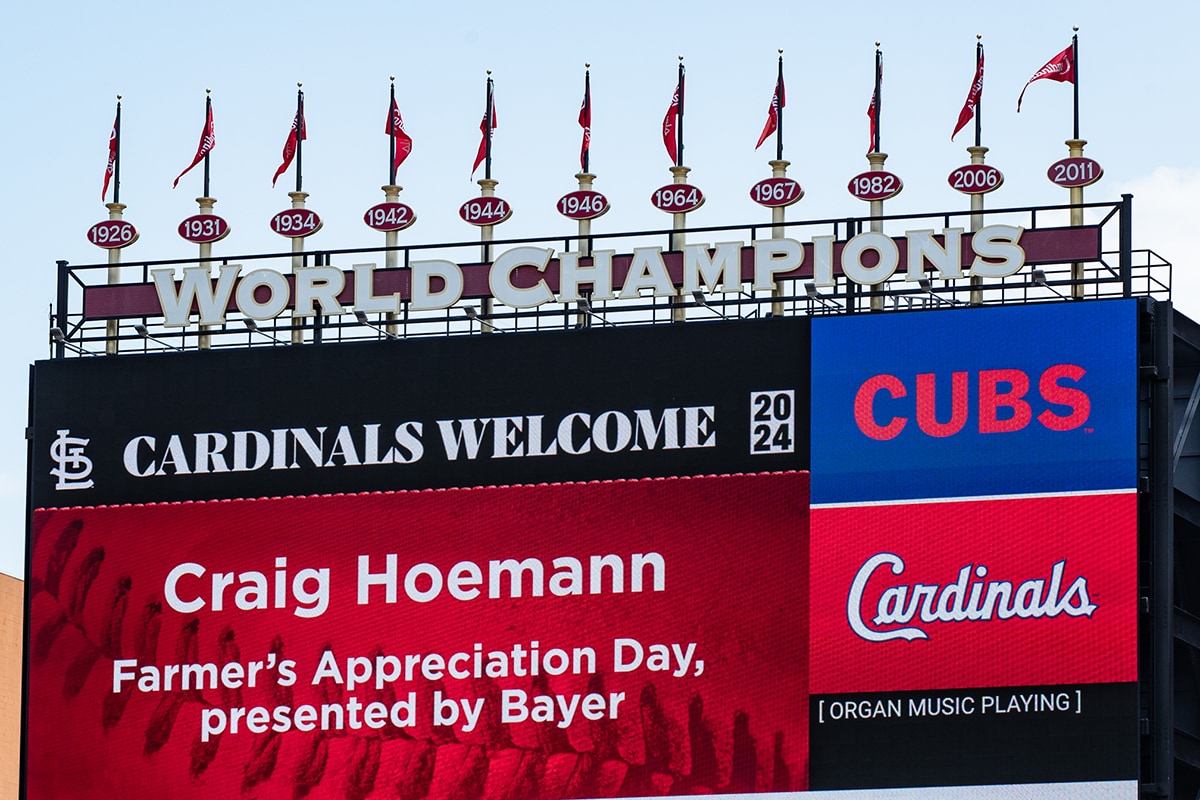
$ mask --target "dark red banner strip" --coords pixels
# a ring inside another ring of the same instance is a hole
[[[1096,261],[1101,256],[1101,233],[1098,225],[1066,228],[1025,230],[1018,242],[1025,251],[1025,265]],[[159,317],[163,312],[153,282],[112,286],[89,286],[84,289],[83,320]],[[378,297],[398,293],[403,301],[411,300],[411,272],[407,269],[377,269],[374,275],[374,292]],[[461,299],[468,300],[491,296],[489,277],[490,263],[460,264],[464,280],[464,288]],[[531,266],[520,267],[512,272],[512,283],[519,288],[533,287],[540,278],[552,292],[559,292],[559,259],[552,259],[543,273]],[[773,276],[779,280],[812,278],[813,273],[813,245],[805,241],[802,267]],[[663,262],[674,286],[683,284],[683,253],[674,251],[662,253]],[[612,285],[618,290],[625,283],[633,257],[632,253],[613,256]],[[754,278],[754,248],[748,245],[741,250],[742,278],[748,282]],[[354,275],[346,270],[346,288],[337,298],[344,305],[354,304]],[[965,269],[976,257],[968,236],[964,236],[962,262]],[[834,242],[834,273],[841,276],[840,260],[846,241]],[[907,239],[893,236],[899,250],[900,264],[905,264],[907,257]],[[237,309],[231,295],[228,311]],[[289,285],[294,287],[294,276],[286,275]],[[590,265],[591,259],[581,259],[581,265]]]

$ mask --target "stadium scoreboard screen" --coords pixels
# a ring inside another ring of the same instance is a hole
[[[1137,551],[1138,300],[1102,301],[907,313],[789,318],[45,361],[33,366],[24,788],[26,798],[139,797],[574,798],[712,793],[845,798],[895,797],[894,788],[933,798],[1136,797],[1138,773]]]

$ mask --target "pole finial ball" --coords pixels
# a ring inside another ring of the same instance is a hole
[[[492,70],[488,69],[487,71],[486,69],[486,73],[489,77],[492,73]]]
[[[205,92],[207,93],[205,94],[210,94],[211,92],[211,88],[206,88]]]
[[[390,81],[394,81],[395,80],[395,76],[394,75],[390,75],[389,78]]]
[[[684,57],[681,53],[678,57],[678,60],[681,61],[685,58]]]
[[[116,96],[118,101],[119,101],[122,99],[122,95],[118,93]]]
[[[585,63],[585,69],[590,69],[590,63],[586,62]]]
[[[875,43],[875,45],[878,49],[879,46],[880,48],[881,42],[877,40]]]
[[[302,88],[302,84],[301,82],[297,82],[297,84],[296,84],[298,88]]]
[[[1073,26],[1073,31],[1076,32],[1080,29],[1079,28],[1078,26]]]
[[[976,40],[981,40],[982,37],[981,34],[977,34],[976,38],[978,39]]]

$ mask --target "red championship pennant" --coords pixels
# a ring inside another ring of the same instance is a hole
[[[180,173],[174,181],[173,188],[177,186],[180,179],[204,159],[208,156],[215,146],[215,138],[210,97],[206,97],[206,121],[200,139],[197,151],[191,164]]]
[[[102,189],[102,201],[106,196],[111,180],[114,175],[119,157],[120,123],[121,106],[118,98],[116,115],[112,131],[110,135],[108,159]],[[118,201],[119,188],[119,184],[114,190],[114,203]]]
[[[490,164],[492,131],[498,128],[494,102],[494,90],[492,78],[488,77],[487,81],[485,113],[481,121],[480,128],[482,136],[473,165],[471,173],[472,178],[479,165],[487,159],[488,163],[485,169],[485,177],[490,179]]]
[[[684,65],[680,62],[677,86],[663,121],[662,132],[664,145],[674,164],[679,166],[681,153],[680,143],[684,100]]]
[[[980,100],[982,92],[984,71],[984,51],[981,43],[977,43],[977,63],[974,77],[963,107],[961,110],[951,138],[953,140],[957,134],[975,115],[977,106]]]
[[[306,140],[306,128],[303,107],[303,95],[302,90],[299,94],[297,111],[282,152],[282,162],[275,172],[272,183],[272,188],[276,184],[278,177],[286,171],[291,164],[297,153],[300,141]]]
[[[589,165],[591,131],[590,70],[585,70],[585,91],[578,118],[578,122],[582,130],[582,139],[580,157],[581,171],[587,174]]]
[[[879,152],[879,121],[881,101],[881,93],[883,69],[882,52],[877,48],[876,53],[876,65],[875,86],[867,113],[870,123],[869,136],[870,134],[869,152]]]
[[[779,55],[779,68],[776,87],[769,110],[767,119],[755,148],[757,150],[771,134],[779,130],[782,119],[782,111],[786,104],[782,62],[782,55]],[[782,147],[780,142],[777,147],[778,158],[782,159]]]
[[[1075,84],[1076,78],[1074,51],[1074,42],[1036,71],[1023,88],[1018,100],[1017,112],[1019,113],[1024,94],[1029,85],[1038,80],[1050,80]]]
[[[390,110],[387,125],[385,132],[394,140],[394,152],[391,168],[391,179],[394,184],[396,170],[410,154],[412,149],[412,139],[405,130],[404,123],[394,96],[394,86],[393,84]]]

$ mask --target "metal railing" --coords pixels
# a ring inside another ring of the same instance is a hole
[[[98,313],[87,304],[107,282],[110,263],[78,266],[58,261],[57,300],[50,319],[51,357],[178,351],[207,348],[310,345],[344,341],[571,329],[582,327],[669,323],[681,316],[688,322],[766,317],[772,314],[822,316],[860,313],[879,312],[940,309],[1137,296],[1170,299],[1171,265],[1152,251],[1131,248],[1131,195],[1116,202],[1083,204],[1084,213],[1100,231],[1100,256],[1085,262],[1041,262],[1010,277],[984,280],[928,278],[915,282],[906,280],[903,268],[880,285],[864,287],[838,274],[832,286],[816,286],[811,279],[789,278],[775,292],[745,288],[735,293],[697,292],[666,297],[641,294],[610,300],[551,302],[534,308],[489,307],[468,299],[446,309],[417,311],[405,300],[396,315],[368,314],[349,308],[340,314],[295,319],[286,313],[272,320],[256,320],[231,309],[219,325],[166,327],[160,312],[134,316]],[[982,215],[986,224],[1018,225],[1029,231],[1064,228],[1072,206],[1064,205],[882,216],[879,220],[892,237],[910,229],[968,227],[971,215]],[[718,242],[739,238],[745,245],[774,236],[781,227],[786,237],[804,240],[822,234],[843,241],[869,229],[871,216],[744,225],[689,228],[684,232],[689,241]],[[627,253],[638,247],[658,247],[667,252],[680,231],[662,229],[575,237],[496,240],[490,243],[492,254],[516,246]],[[132,262],[120,264],[121,286],[151,287],[153,270],[194,266],[218,267],[235,264],[290,273],[297,255],[289,252],[212,258]],[[393,247],[402,270],[418,259],[444,259],[463,264],[483,264],[485,253],[479,241]],[[366,262],[385,263],[386,247],[310,251],[303,254],[303,266],[335,265],[342,269]]]

